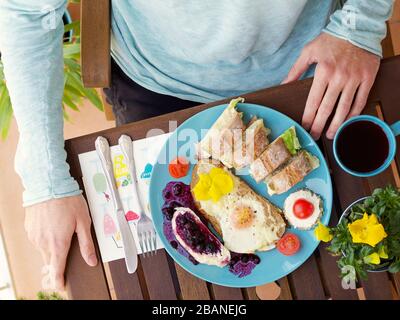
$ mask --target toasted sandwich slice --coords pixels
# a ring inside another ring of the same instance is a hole
[[[259,182],[267,178],[271,174],[278,168],[286,162],[294,155],[295,155],[300,148],[300,143],[297,137],[295,127],[291,127],[287,130],[270,144],[266,148],[262,153],[255,161],[251,163],[250,168],[250,173],[255,180]]]
[[[267,147],[269,143],[268,135],[270,134],[271,130],[265,127],[263,119],[253,118],[244,132],[242,145],[240,147],[237,143],[235,146],[233,156],[234,157],[233,166],[236,169],[240,169],[250,165],[254,160],[258,158]]]
[[[242,119],[243,113],[237,111],[236,108],[237,104],[244,101],[244,99],[240,97],[232,100],[204,137],[197,145],[198,153],[200,159],[211,158],[218,160],[224,163],[227,167],[232,168],[233,166],[233,160],[232,151],[238,136],[242,139],[243,133],[245,126]]]
[[[269,195],[278,194],[282,194],[290,189],[305,178],[310,172],[319,167],[320,163],[318,158],[305,150],[300,150],[295,156],[290,159],[288,163],[271,176],[270,178],[266,180]]]

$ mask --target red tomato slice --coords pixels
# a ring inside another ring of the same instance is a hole
[[[287,233],[278,241],[277,246],[278,250],[283,254],[287,256],[293,255],[299,251],[301,245],[300,242],[299,238],[294,234],[290,233]]]
[[[293,212],[296,217],[300,219],[305,219],[309,217],[313,214],[314,210],[314,206],[312,203],[305,199],[299,199],[297,200],[296,200],[293,206]]]
[[[189,170],[190,165],[188,160],[186,158],[182,157],[178,157],[176,158],[170,162],[169,167],[168,166],[170,175],[174,178],[180,178],[186,176]]]

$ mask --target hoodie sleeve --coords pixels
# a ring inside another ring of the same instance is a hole
[[[20,135],[15,160],[15,167],[22,180],[25,191],[23,195],[24,206],[30,205],[54,198],[76,195],[81,193],[77,182],[71,177],[66,159],[66,153],[64,149],[62,99],[64,83],[63,64],[63,26],[62,17],[66,7],[66,0],[37,0],[33,1],[19,0],[0,0],[0,45],[1,57],[4,67],[4,73]]]
[[[386,22],[391,16],[394,0],[347,0],[342,8],[336,11],[331,15],[329,23],[323,31],[332,35],[348,41],[357,46],[382,57],[382,51],[381,42],[386,36]]]

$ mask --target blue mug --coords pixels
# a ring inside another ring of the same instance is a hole
[[[391,126],[386,123],[380,119],[376,117],[368,115],[359,115],[351,118],[342,124],[338,130],[334,138],[333,145],[333,150],[335,159],[341,168],[348,173],[354,176],[361,177],[370,177],[378,174],[384,171],[391,163],[395,156],[396,152],[396,136],[400,134],[400,121],[398,121]],[[389,146],[389,150],[388,155],[386,159],[382,165],[377,169],[370,172],[358,172],[350,169],[345,166],[340,159],[338,155],[337,148],[337,141],[343,129],[352,123],[356,122],[358,121],[368,121],[372,122],[377,125],[382,129],[386,136],[388,140]]]

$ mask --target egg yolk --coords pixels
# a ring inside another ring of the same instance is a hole
[[[252,209],[252,208],[245,206],[239,206],[241,207],[236,207],[231,215],[231,218],[234,226],[238,229],[242,229],[250,227],[254,219],[254,213]]]
[[[220,168],[214,167],[207,173],[203,173],[199,174],[199,180],[193,189],[194,197],[195,195],[196,200],[211,200],[215,202],[219,201],[221,197],[229,193],[233,190],[234,183],[232,177],[224,170]]]

